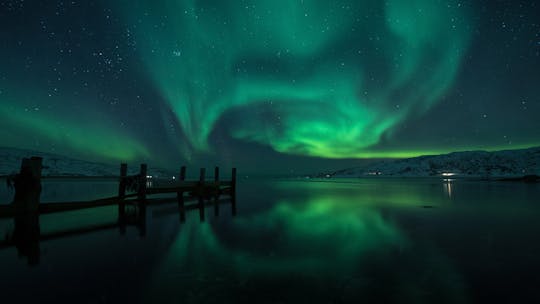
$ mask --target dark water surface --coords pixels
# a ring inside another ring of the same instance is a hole
[[[146,233],[143,237],[137,227],[128,227],[124,235],[114,228],[85,234],[75,234],[39,242],[39,262],[31,267],[27,257],[19,257],[17,247],[0,248],[0,302],[5,303],[120,303],[451,303],[540,303],[540,184],[412,179],[367,179],[336,182],[296,181],[241,181],[238,186],[237,215],[233,217],[230,204],[221,204],[218,217],[213,207],[206,208],[205,222],[200,222],[198,211],[188,212],[184,223],[180,223],[175,204],[150,207],[146,215]],[[117,219],[117,207],[102,208],[40,216],[41,235],[99,224],[114,223]],[[106,180],[87,183],[60,181],[44,184],[42,201],[92,199],[116,194],[117,184]],[[14,225],[12,219],[0,220],[0,240],[11,233]],[[8,202],[10,193],[2,188],[0,195],[1,202]]]

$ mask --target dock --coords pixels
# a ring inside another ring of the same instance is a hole
[[[236,168],[232,168],[231,175],[231,180],[220,180],[220,172],[219,167],[215,167],[213,181],[206,181],[206,168],[200,168],[199,180],[191,181],[186,180],[186,166],[181,166],[178,180],[172,181],[151,181],[147,174],[148,170],[147,164],[141,164],[139,174],[127,176],[127,163],[120,164],[120,174],[116,177],[118,181],[118,195],[89,201],[73,201],[40,203],[39,196],[41,192],[41,179],[70,178],[57,176],[41,176],[42,159],[38,157],[23,158],[20,173],[13,177],[15,192],[14,201],[10,204],[0,206],[0,218],[9,218],[22,213],[31,213],[44,214],[100,207],[114,205],[118,205],[118,215],[122,216],[125,212],[126,205],[135,205],[140,207],[177,200],[179,209],[185,208],[186,201],[196,200],[197,204],[203,204],[205,200],[217,200],[223,195],[228,196],[232,200],[236,200]],[[152,197],[164,194],[171,194],[175,196],[166,199]],[[96,177],[77,176],[77,180],[96,179]]]
[[[126,234],[126,227],[136,227],[141,237],[146,236],[147,206],[167,204],[175,206],[171,212],[177,212],[179,221],[183,223],[186,219],[186,212],[198,209],[200,221],[205,221],[205,208],[213,207],[215,216],[219,215],[221,205],[230,203],[232,216],[236,216],[236,168],[231,168],[231,180],[220,180],[220,172],[219,167],[214,167],[214,175],[212,181],[206,180],[206,168],[201,168],[199,172],[199,180],[186,181],[186,166],[180,168],[178,180],[163,180],[153,179],[147,174],[148,170],[147,164],[140,165],[138,174],[128,176],[128,166],[125,162],[120,165],[119,175],[114,177],[106,177],[118,181],[118,195],[87,201],[68,201],[40,203],[40,196],[42,189],[41,180],[46,179],[71,178],[66,176],[42,176],[42,157],[32,157],[22,159],[20,172],[8,178],[7,183],[15,189],[14,199],[10,204],[0,205],[0,218],[14,218],[14,230],[11,235],[6,235],[5,240],[0,240],[0,249],[16,246],[20,256],[27,257],[29,264],[38,264],[40,256],[39,251],[39,242],[111,229],[119,229],[121,234]],[[117,221],[109,223],[82,227],[66,231],[60,231],[50,234],[40,234],[39,219],[41,215],[100,207],[117,206]],[[76,180],[96,180],[97,177],[76,176]]]

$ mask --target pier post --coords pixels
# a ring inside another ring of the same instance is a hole
[[[219,167],[217,166],[215,167],[214,178],[214,187],[215,185],[214,192],[214,215],[217,216],[219,215],[219,199],[221,192],[220,188],[219,173]]]
[[[204,199],[205,191],[204,193],[205,175],[205,168],[201,168],[200,171],[198,195],[198,202],[199,206],[200,220],[203,221],[205,220]]]
[[[180,175],[179,177],[180,181],[185,181],[186,175],[186,166],[182,166],[180,171]]]
[[[118,208],[118,213],[121,218],[125,215],[125,201],[124,201],[126,190],[127,165],[126,163],[122,163],[120,167],[119,189],[118,192],[119,201]]]
[[[146,200],[147,178],[147,164],[140,164],[140,175],[139,182],[138,197],[139,203],[138,210],[138,214],[139,218],[137,219],[140,227],[139,232],[140,237],[144,237],[146,234]]]
[[[232,197],[236,197],[236,186],[237,180],[236,182],[237,176],[237,170],[236,168],[232,168],[231,183],[231,195]]]
[[[217,165],[214,169],[214,187],[212,190],[212,191],[214,195],[214,216],[218,216],[219,214],[219,197],[221,194],[221,192],[219,184],[219,168]]]
[[[138,198],[140,202],[144,204],[146,199],[147,176],[147,164],[141,164],[140,167],[139,185],[138,194]]]
[[[183,191],[178,191],[177,193],[177,197],[178,205],[180,216],[180,222],[185,222],[185,217],[184,202]],[[179,181],[180,179],[180,186],[182,186],[182,184],[185,180],[186,174],[186,167],[182,166],[180,170]]]
[[[42,161],[42,157],[32,157],[30,158],[23,158],[21,164],[20,173],[15,178],[14,186],[15,190],[14,200],[13,203],[16,214],[33,213],[38,213],[39,209],[40,196],[41,192],[41,181]]]
[[[201,199],[202,198],[204,193],[205,179],[205,168],[201,168],[200,170],[200,174],[198,186],[198,195]]]
[[[199,205],[199,212],[200,222],[204,222],[205,220],[205,209],[203,204]]]
[[[15,210],[13,239],[17,248],[19,255],[28,257],[28,264],[35,265],[39,263],[40,254],[39,245],[40,228],[39,225],[39,208],[41,189],[42,191],[41,183],[42,157],[32,157],[30,158],[23,158],[21,165],[20,172],[15,178],[14,183],[15,193],[13,203],[14,210]]]
[[[146,236],[147,229],[146,222],[146,208],[147,208],[146,204],[143,204],[143,205],[139,207],[139,213],[137,214],[136,221],[136,225],[139,231],[139,236],[142,238]]]
[[[16,214],[14,218],[14,229],[12,237],[18,252],[18,255],[26,257],[29,265],[35,265],[39,264],[40,258],[40,245],[39,241],[40,235],[39,214],[36,212],[30,212],[32,213]]]
[[[234,195],[231,199],[231,210],[233,218],[235,215],[236,217],[237,212],[236,203],[236,198]]]
[[[218,200],[221,193],[220,194],[220,189],[219,172],[219,167],[217,166],[216,165],[214,175],[215,193],[215,200]]]

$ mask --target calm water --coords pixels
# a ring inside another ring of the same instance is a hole
[[[123,235],[117,228],[44,240],[39,243],[39,263],[30,267],[26,257],[18,257],[18,250],[12,247],[0,249],[0,295],[2,303],[55,303],[69,301],[79,303],[358,303],[540,303],[540,184],[429,180],[369,179],[337,182],[275,181],[242,181],[238,186],[237,215],[233,217],[229,203],[220,205],[219,216],[215,216],[213,207],[206,208],[205,222],[200,222],[198,211],[187,212],[185,223],[181,223],[174,204],[150,207],[146,216],[146,234],[142,237],[139,229],[129,226]],[[40,216],[41,236],[100,224],[114,223],[117,218],[116,207]],[[105,181],[88,183],[64,182],[45,184],[42,201],[88,199],[114,195],[117,184]],[[0,236],[9,235],[14,225],[11,220],[0,220]],[[0,189],[1,202],[9,201],[10,193]]]

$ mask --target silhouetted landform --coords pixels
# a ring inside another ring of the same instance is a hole
[[[29,158],[35,156],[41,157],[43,161],[42,176],[70,177],[85,176],[97,176],[101,177],[108,176],[118,176],[118,167],[107,164],[76,159],[57,154],[14,148],[0,147],[0,176],[5,176],[19,171],[20,160],[24,158]],[[175,173],[166,169],[150,167],[149,174],[153,176],[171,176]],[[128,169],[128,174],[137,174],[137,168],[133,167]]]
[[[540,182],[540,176],[536,175],[525,175],[527,176],[512,178],[503,178],[499,180],[504,181],[511,181],[524,182],[531,183]]]
[[[363,177],[411,177],[478,178],[493,180],[498,180],[511,178],[522,181],[537,181],[534,177],[540,175],[540,147],[528,148],[530,149],[507,150],[491,152],[483,151],[456,152],[442,155],[434,155],[394,160],[387,160],[374,163],[361,167],[351,168],[320,174],[315,177],[333,177],[340,178]]]
[[[220,195],[229,195],[233,217],[236,213],[236,168],[232,169],[231,180],[223,181],[219,179],[219,167],[215,167],[213,181],[206,181],[206,169],[201,167],[199,181],[186,181],[186,166],[181,167],[178,181],[150,181],[146,164],[141,164],[139,173],[135,175],[128,175],[128,164],[121,164],[118,179],[118,196],[89,201],[40,203],[41,186],[42,157],[22,158],[19,174],[12,175],[8,180],[8,184],[12,183],[15,190],[13,202],[7,205],[0,205],[0,218],[13,218],[15,228],[12,234],[7,236],[5,240],[0,242],[0,249],[16,245],[20,256],[28,258],[28,264],[39,264],[39,241],[77,234],[85,233],[118,227],[124,234],[127,225],[137,226],[142,237],[146,234],[146,214],[147,206],[169,203],[176,203],[180,222],[185,222],[185,211],[198,209],[201,222],[205,220],[205,209],[210,203],[214,208],[214,214],[219,216]],[[43,214],[70,211],[107,206],[118,205],[118,222],[60,232],[50,235],[40,235],[39,217]],[[148,198],[155,194],[174,194],[174,197]],[[193,201],[197,203],[188,204]]]

